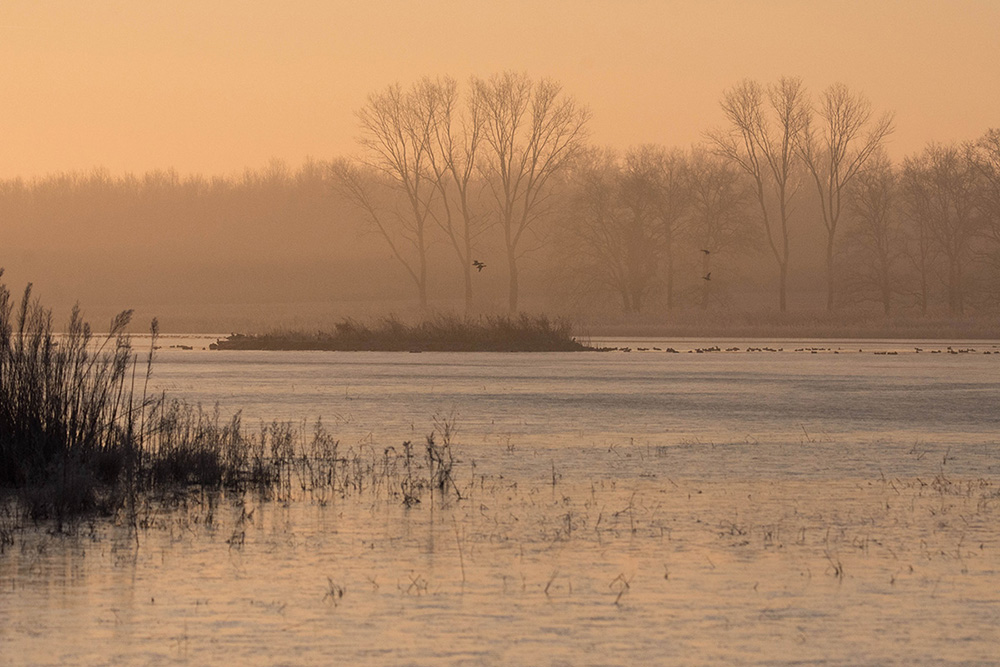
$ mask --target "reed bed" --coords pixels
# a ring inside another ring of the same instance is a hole
[[[361,445],[343,448],[318,420],[313,428],[287,422],[262,423],[256,431],[244,427],[240,413],[223,418],[217,407],[212,411],[148,392],[158,329],[155,319],[152,325],[153,342],[143,362],[125,332],[133,314],[126,310],[112,320],[108,333],[98,337],[74,307],[66,334],[54,334],[51,312],[34,300],[28,285],[17,309],[6,285],[0,282],[0,501],[7,512],[12,500],[29,518],[62,520],[90,513],[135,515],[135,508],[149,498],[193,489],[208,489],[258,493],[280,499],[305,494],[324,500],[357,492],[372,491],[412,506],[436,489],[443,497],[458,492],[450,473],[455,462],[451,447],[454,420],[437,419],[422,448],[405,442],[401,448]]]
[[[325,332],[279,331],[261,334],[234,334],[213,344],[213,349],[228,350],[307,350],[352,351],[578,351],[589,349],[572,337],[570,323],[543,316],[485,316],[478,318],[462,318],[451,315],[442,315],[414,324],[407,324],[394,317],[386,317],[369,324],[348,318],[336,324],[334,330]]]

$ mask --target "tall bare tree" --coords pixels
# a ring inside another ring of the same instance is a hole
[[[993,300],[1000,299],[1000,129],[989,129],[984,136],[977,141],[973,149],[974,164],[979,175],[980,185],[978,197],[978,207],[987,241],[986,257],[993,275]]]
[[[405,92],[398,83],[381,92],[370,94],[365,105],[356,113],[361,129],[360,143],[364,151],[361,161],[384,178],[376,180],[364,178],[361,170],[342,160],[333,164],[333,174],[345,195],[364,211],[373,227],[386,241],[393,255],[403,266],[417,288],[420,307],[425,311],[428,305],[427,284],[427,254],[429,243],[427,226],[436,193],[433,181],[428,178],[429,162],[429,143],[431,116],[421,112],[418,86]],[[397,196],[398,202],[379,195],[372,188],[376,182]]]
[[[560,85],[547,78],[534,82],[525,74],[506,72],[487,79],[473,79],[474,103],[483,124],[484,150],[479,163],[495,204],[497,221],[503,232],[509,278],[508,307],[511,313],[518,311],[518,261],[525,251],[524,236],[549,209],[551,180],[583,145],[589,112],[563,93]]]
[[[428,177],[436,190],[439,205],[431,209],[431,215],[447,236],[462,270],[466,313],[471,312],[473,305],[473,290],[472,275],[475,241],[487,227],[487,218],[478,208],[475,177],[477,153],[482,135],[483,124],[480,105],[471,103],[471,96],[463,106],[455,79],[447,78],[433,80],[426,78],[417,84],[415,94],[418,115],[427,121],[420,124],[426,131]]]
[[[713,278],[712,260],[726,254],[734,249],[750,247],[753,239],[751,213],[748,209],[753,200],[745,175],[729,163],[702,150],[694,150],[688,162],[688,184],[690,196],[689,217],[691,239],[701,257],[701,291],[700,306],[706,309],[712,297],[712,287],[719,282],[719,273]]]
[[[904,190],[910,215],[929,236],[946,260],[946,280],[949,312],[954,315],[963,315],[966,296],[966,270],[971,257],[971,244],[977,232],[976,183],[974,167],[968,148],[931,144],[918,156],[904,161],[903,176]]]
[[[410,211],[401,204],[398,184],[385,174],[343,158],[333,160],[330,166],[334,186],[344,198],[356,207],[363,215],[369,231],[382,238],[389,249],[391,255],[403,268],[417,289],[421,311],[427,309],[427,288],[426,255],[428,248],[424,221],[412,219]]]
[[[562,216],[566,234],[560,246],[563,262],[571,270],[574,283],[590,297],[599,292],[610,291],[619,299],[625,314],[639,313],[656,286],[660,254],[661,236],[655,209],[656,192],[651,182],[649,171],[635,173],[614,151],[593,149],[576,158],[570,182],[570,193]]]
[[[884,152],[878,150],[860,170],[846,193],[848,216],[853,225],[847,229],[846,244],[854,265],[849,283],[852,292],[866,295],[874,291],[886,316],[890,314],[893,294],[897,291],[898,265],[903,255],[905,242],[898,208],[899,188],[897,175]]]
[[[893,130],[893,113],[886,113],[875,119],[869,99],[860,94],[853,94],[843,83],[835,83],[823,92],[816,113],[819,120],[814,124],[812,115],[807,115],[799,146],[803,160],[812,176],[816,186],[822,211],[822,220],[827,233],[826,259],[827,279],[827,311],[834,309],[834,258],[835,238],[845,202],[845,193],[851,182]]]
[[[938,251],[931,232],[930,216],[921,215],[914,210],[914,198],[910,194],[905,171],[900,175],[900,191],[907,214],[904,225],[904,235],[906,243],[906,256],[912,269],[916,271],[918,284],[915,294],[921,315],[927,316],[931,295],[931,283],[938,261]],[[907,293],[914,294],[911,288]]]
[[[989,220],[991,230],[996,240],[1000,243],[1000,129],[993,128],[977,141],[974,148],[974,163],[983,180],[981,206],[985,217]]]
[[[783,77],[778,82],[765,88],[755,81],[746,80],[724,93],[722,107],[729,124],[728,131],[709,132],[709,137],[720,154],[731,160],[751,177],[768,244],[779,270],[779,310],[784,313],[787,309],[787,281],[790,251],[789,226],[792,211],[791,204],[799,185],[796,175],[797,147],[807,122],[808,108],[804,88],[799,78]]]
[[[674,276],[675,252],[681,236],[690,199],[687,180],[687,166],[684,154],[678,150],[668,150],[660,146],[647,144],[630,150],[626,153],[623,176],[623,200],[628,205],[645,209],[636,211],[636,215],[650,215],[655,222],[659,249],[664,261],[662,271],[666,296],[666,307],[668,311],[674,308]]]

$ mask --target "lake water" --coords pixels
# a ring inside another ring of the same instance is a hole
[[[207,338],[167,338],[154,366],[155,389],[226,414],[241,408],[246,426],[274,419],[312,424],[318,417],[347,446],[383,448],[421,439],[443,420],[456,426],[457,479],[466,499],[438,498],[409,509],[389,497],[363,494],[343,499],[305,497],[285,502],[199,496],[149,517],[138,538],[110,522],[94,521],[67,537],[40,530],[18,533],[0,556],[0,664],[178,663],[299,664],[850,664],[1000,664],[1000,342],[738,341],[600,341],[632,352],[546,354],[235,352],[206,351]]]

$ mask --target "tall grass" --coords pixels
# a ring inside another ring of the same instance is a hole
[[[148,392],[157,332],[155,319],[152,326],[153,342],[143,364],[125,332],[132,311],[124,311],[112,321],[107,334],[97,337],[74,307],[66,334],[54,334],[51,313],[32,298],[29,284],[17,309],[5,284],[0,280],[0,493],[15,491],[27,514],[34,518],[65,518],[93,511],[110,514],[125,511],[134,521],[136,506],[152,495],[195,487],[243,492],[254,490],[271,497],[287,498],[307,494],[322,501],[365,490],[415,504],[424,491],[461,496],[452,476],[452,421],[434,422],[442,441],[436,442],[433,433],[427,437],[426,458],[416,458],[408,442],[401,453],[391,446],[380,451],[371,445],[342,448],[318,420],[310,435],[305,428],[286,422],[263,423],[256,432],[244,428],[240,413],[228,416]]]
[[[66,335],[57,336],[52,332],[52,314],[32,298],[29,284],[16,311],[7,286],[0,281],[0,486],[44,490],[58,507],[88,507],[97,504],[91,490],[116,480],[134,458],[141,438],[143,404],[134,400],[136,361],[124,331],[131,318],[131,311],[124,311],[114,318],[106,335],[96,341],[89,325],[82,320],[78,307],[73,309]]]
[[[234,334],[214,344],[212,349],[379,351],[575,351],[588,349],[572,337],[570,323],[541,316],[515,316],[486,316],[478,318],[462,318],[450,315],[440,315],[416,324],[407,324],[394,317],[383,318],[370,325],[349,318],[337,323],[333,331],[311,333],[307,332],[283,331],[252,335]]]

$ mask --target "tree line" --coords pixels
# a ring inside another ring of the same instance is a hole
[[[508,72],[485,79],[473,77],[462,92],[453,78],[423,79],[405,89],[398,85],[371,94],[359,113],[361,157],[334,163],[334,180],[374,227],[413,280],[422,306],[426,306],[426,251],[432,230],[447,238],[464,279],[466,307],[471,308],[477,238],[498,229],[509,280],[508,309],[518,309],[518,260],[546,242],[567,283],[584,295],[613,294],[626,314],[641,312],[655,293],[668,311],[676,305],[675,280],[678,253],[699,255],[700,284],[696,301],[707,309],[721,275],[712,267],[731,256],[769,255],[777,275],[777,309],[786,311],[795,219],[823,228],[827,311],[848,303],[876,301],[887,315],[895,305],[917,307],[925,314],[938,284],[943,284],[949,313],[961,316],[973,296],[977,306],[996,305],[1000,263],[1000,152],[995,128],[976,141],[947,146],[934,144],[894,166],[883,149],[895,126],[892,113],[876,113],[867,97],[837,83],[812,98],[799,78],[786,77],[767,85],[748,79],[725,91],[720,102],[727,125],[707,132],[703,143],[688,150],[646,144],[621,152],[587,145],[588,111],[551,81]]]
[[[838,83],[812,96],[799,78],[784,78],[769,84],[746,80],[723,92],[720,102],[726,124],[707,131],[701,144],[687,148],[646,144],[619,151],[589,143],[589,111],[553,81],[506,72],[460,84],[452,78],[424,78],[407,87],[397,84],[372,93],[356,112],[360,133],[357,157],[308,162],[295,171],[279,162],[231,176],[182,177],[170,171],[116,177],[102,171],[0,181],[0,252],[39,243],[70,248],[124,247],[145,267],[155,260],[221,284],[227,281],[265,292],[288,272],[288,288],[270,295],[278,300],[298,289],[318,301],[323,290],[345,290],[354,283],[408,281],[421,310],[428,310],[434,291],[451,285],[470,313],[478,307],[474,294],[490,281],[505,280],[505,307],[510,313],[521,309],[525,259],[533,257],[532,287],[559,304],[609,302],[626,315],[685,307],[724,308],[749,275],[769,274],[777,309],[787,310],[790,268],[807,258],[820,260],[828,310],[871,303],[887,314],[896,310],[924,313],[944,307],[953,315],[996,308],[1000,291],[1000,129],[961,144],[934,144],[894,165],[884,150],[894,128],[893,114],[876,112],[867,98]],[[368,268],[379,253],[388,254],[395,271]],[[311,277],[324,266],[339,266],[336,279],[318,281]],[[195,260],[207,268],[191,271]]]

